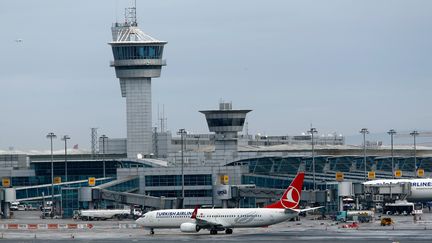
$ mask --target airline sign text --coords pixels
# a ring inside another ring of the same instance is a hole
[[[188,212],[181,211],[175,212],[175,211],[173,212],[157,212],[156,217],[157,218],[166,218],[181,217],[186,216],[191,217],[192,215],[192,211]]]
[[[414,187],[432,187],[432,182],[411,182],[411,185]]]

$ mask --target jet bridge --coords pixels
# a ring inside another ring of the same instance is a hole
[[[144,208],[159,209],[163,209],[178,208],[180,204],[180,199],[176,198],[156,197],[140,194],[132,193],[138,191],[139,187],[139,177],[135,176],[132,176],[112,181],[95,187],[86,187],[80,188],[79,199],[82,203],[86,201],[90,203],[90,207],[94,207],[94,203],[103,200],[105,200],[128,205],[138,205]]]
[[[369,200],[375,202],[375,203],[380,202],[393,202],[396,200],[404,200],[411,195],[411,183],[395,183],[391,184],[368,185],[365,185],[365,193],[369,196]]]

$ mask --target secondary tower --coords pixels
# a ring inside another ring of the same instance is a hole
[[[232,110],[232,104],[230,103],[221,102],[219,105],[219,110],[209,110],[199,111],[205,115],[210,132],[215,132],[215,152],[212,160],[218,161],[218,163],[224,163],[228,159],[233,159],[237,157],[238,145],[238,132],[242,132],[247,113],[248,113],[252,110]]]
[[[160,76],[162,66],[166,65],[165,60],[162,59],[164,45],[168,42],[158,40],[146,34],[138,28],[136,16],[136,7],[125,9],[125,19],[124,23],[114,23],[112,27],[112,42],[109,42],[112,48],[114,59],[110,65],[115,68],[116,76],[120,80],[121,95],[126,98],[127,128],[127,154],[128,158],[135,158],[148,155],[152,152],[152,114],[151,91],[151,79]]]

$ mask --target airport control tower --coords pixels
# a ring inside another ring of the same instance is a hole
[[[162,66],[166,65],[165,60],[162,60],[164,46],[167,42],[158,40],[146,34],[138,28],[136,16],[136,7],[125,9],[125,21],[122,23],[115,23],[112,27],[112,42],[109,43],[112,48],[114,59],[110,65],[115,68],[116,76],[120,81],[121,95],[126,98],[127,128],[127,154],[128,158],[135,158],[147,155],[152,152],[152,113],[151,90],[151,79],[160,76]]]
[[[219,105],[219,110],[211,110],[199,111],[205,115],[210,132],[216,132],[215,141],[215,150],[213,160],[221,164],[237,157],[238,145],[238,132],[242,132],[247,113],[248,113],[252,110],[232,110],[232,103],[221,102]]]

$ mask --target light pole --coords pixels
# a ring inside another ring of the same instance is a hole
[[[363,134],[363,149],[364,165],[364,179],[366,182],[367,178],[367,168],[366,163],[367,165],[366,160],[366,134],[369,134],[369,132],[367,128],[362,128],[359,132]]]
[[[54,140],[57,136],[52,132],[49,133],[45,136],[50,139],[51,157],[51,196],[52,194],[51,200],[52,198],[51,205],[51,216],[53,216],[54,212],[54,185],[53,180],[54,176],[53,161],[53,138]]]
[[[415,130],[411,132],[410,135],[413,136],[414,148],[414,176],[416,176],[417,170],[416,154],[416,136],[420,135],[419,134],[419,132]]]
[[[311,134],[311,138],[312,152],[312,158],[313,180],[313,189],[316,190],[316,185],[315,168],[315,163],[314,146],[314,133],[318,133],[317,132],[316,128],[309,128],[311,129],[307,132]]]
[[[107,177],[106,176],[105,158],[105,140],[109,138],[105,135],[103,135],[100,137],[102,140],[103,156],[103,178]]]
[[[65,147],[65,182],[69,181],[68,180],[68,175],[67,170],[68,172],[67,161],[67,140],[68,140],[71,138],[67,135],[65,135],[60,139],[64,141]]]
[[[184,207],[184,135],[187,134],[186,130],[184,129],[179,129],[178,133],[177,134],[181,135],[181,179],[182,197],[182,203],[183,203],[182,207]]]
[[[395,133],[396,135],[396,131],[393,129],[392,129],[387,132],[391,137],[391,156],[392,172],[392,176],[393,180],[395,178],[394,163],[394,145],[393,138]]]

